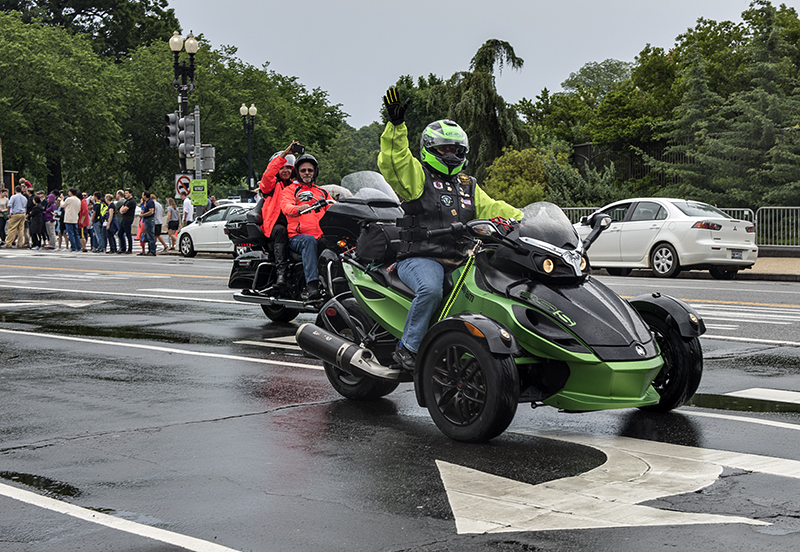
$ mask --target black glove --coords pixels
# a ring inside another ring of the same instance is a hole
[[[404,115],[407,108],[411,101],[408,97],[402,104],[398,97],[397,91],[395,87],[390,87],[383,99],[384,103],[387,109],[389,120],[396,126],[402,124],[404,121]]]

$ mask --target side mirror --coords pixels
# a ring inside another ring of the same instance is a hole
[[[490,239],[497,240],[501,238],[502,236],[494,223],[487,220],[476,219],[468,222],[467,227],[471,235],[480,239]]]
[[[594,242],[601,232],[610,226],[612,220],[610,216],[604,213],[600,213],[598,212],[588,217],[588,224],[590,224],[592,229],[587,237],[583,241],[584,251],[587,251],[593,242]]]

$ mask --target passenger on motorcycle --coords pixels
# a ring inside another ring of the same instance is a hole
[[[401,229],[401,246],[398,253],[397,273],[401,280],[415,292],[406,320],[401,341],[392,357],[404,369],[413,371],[418,350],[432,317],[443,297],[445,267],[453,268],[465,261],[468,244],[451,235],[427,238],[426,231],[448,227],[455,222],[465,223],[475,218],[486,219],[497,217],[522,219],[521,211],[504,202],[492,199],[477,185],[476,179],[461,172],[467,164],[466,155],[469,150],[467,135],[455,122],[446,119],[433,122],[423,130],[420,142],[421,163],[410,153],[404,115],[410,100],[400,101],[393,86],[383,98],[389,118],[381,139],[378,167],[386,180],[403,201],[401,205],[406,215],[397,221]]]
[[[281,212],[280,197],[285,187],[291,185],[293,170],[295,163],[295,156],[290,153],[292,146],[298,142],[293,142],[282,152],[276,152],[272,157],[261,179],[259,188],[264,200],[262,207],[262,224],[261,228],[265,236],[271,240],[276,264],[276,274],[275,287],[282,287],[286,286],[286,272],[288,265],[288,248],[287,221],[285,215]]]
[[[308,301],[321,298],[318,269],[318,251],[322,248],[321,241],[323,233],[318,223],[329,206],[325,201],[331,199],[327,191],[315,185],[319,170],[318,161],[310,154],[303,154],[297,159],[295,167],[297,180],[283,190],[280,201],[282,213],[286,216],[290,249],[301,254],[307,287],[304,295]]]

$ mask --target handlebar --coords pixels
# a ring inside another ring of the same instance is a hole
[[[317,212],[327,205],[330,204],[337,203],[333,200],[329,199],[321,199],[316,202],[310,205],[306,208],[298,212],[299,215],[303,215],[308,213],[311,211],[315,211]]]
[[[445,235],[452,234],[462,233],[465,229],[465,225],[459,222],[455,222],[448,227],[440,229],[429,230],[426,234],[427,238],[431,238]]]

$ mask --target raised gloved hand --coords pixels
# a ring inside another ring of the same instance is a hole
[[[409,98],[402,102],[400,101],[395,87],[390,87],[383,99],[384,103],[387,109],[389,119],[393,125],[401,125],[404,121],[404,115],[407,108],[411,101]]]

